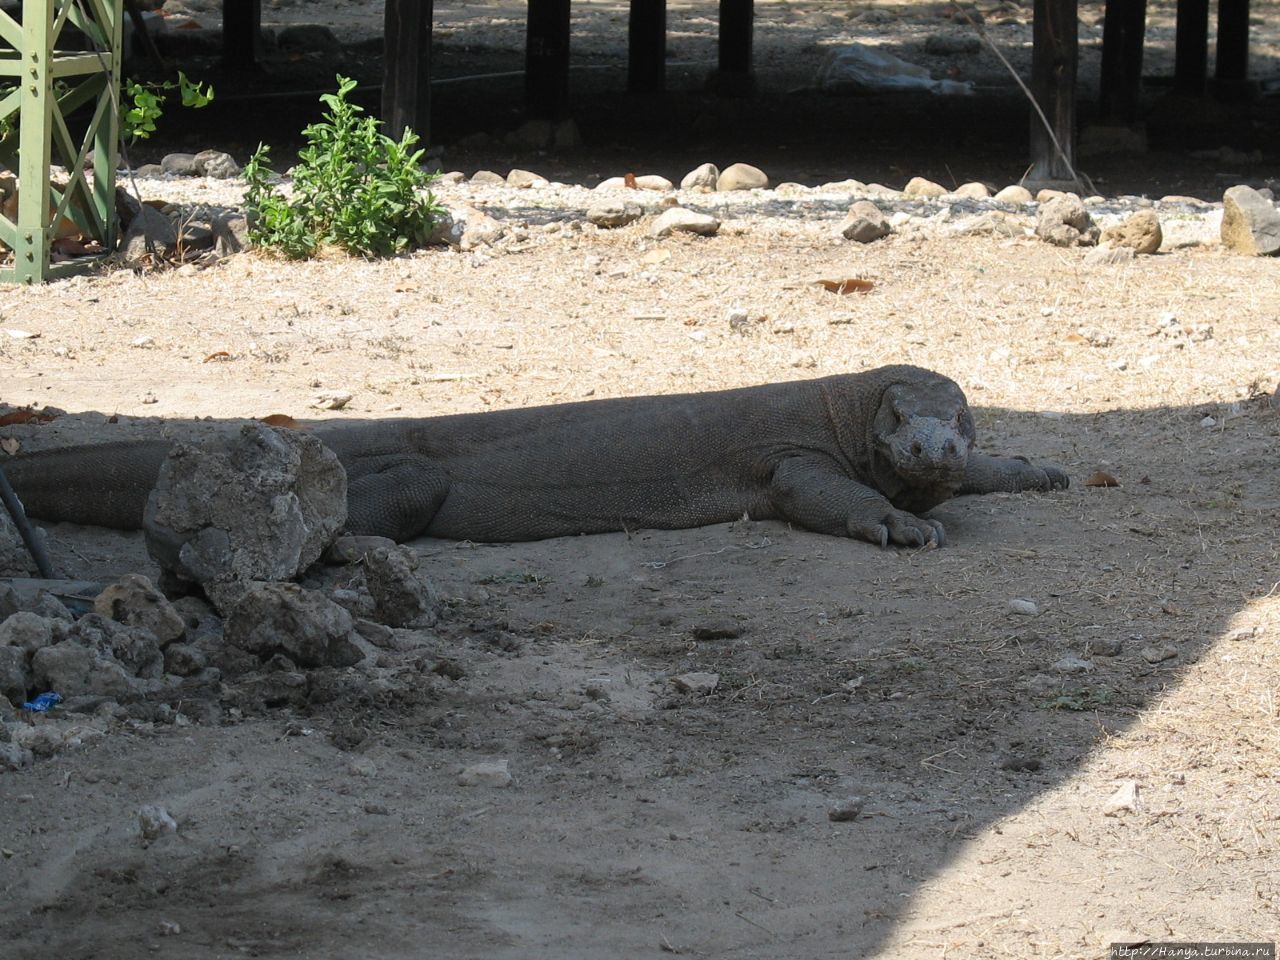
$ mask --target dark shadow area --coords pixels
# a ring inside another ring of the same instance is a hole
[[[480,30],[460,31],[434,44],[431,144],[445,169],[533,167],[548,178],[589,184],[627,171],[658,173],[676,181],[699,163],[745,160],[765,169],[773,182],[796,181],[810,185],[851,177],[898,187],[917,174],[950,186],[977,179],[1003,186],[1026,173],[1031,112],[1024,96],[987,51],[950,64],[923,57],[920,38],[880,44],[880,49],[931,66],[938,77],[978,75],[984,80],[973,97],[902,94],[861,96],[835,95],[807,89],[827,47],[806,45],[784,64],[762,65],[758,94],[742,98],[717,97],[705,89],[714,60],[669,60],[666,95],[637,98],[626,93],[625,29],[619,24],[616,54],[574,55],[571,77],[571,111],[583,145],[555,152],[511,146],[506,138],[524,122],[523,51],[488,47]],[[169,110],[160,139],[135,145],[130,156],[135,163],[158,159],[164,152],[216,147],[245,158],[261,140],[271,144],[283,160],[300,145],[300,128],[319,115],[318,93],[333,88],[335,72],[361,81],[361,102],[375,113],[380,109],[381,40],[372,40],[326,54],[304,53],[267,60],[258,71],[226,70],[216,58],[189,57],[183,66],[219,91],[216,102],[203,112]],[[1172,98],[1162,77],[1147,85],[1144,110],[1149,151],[1140,154],[1083,156],[1077,164],[1105,194],[1183,194],[1218,200],[1223,188],[1267,169],[1255,163],[1280,151],[1280,96],[1233,104]],[[1085,127],[1096,121],[1096,81],[1082,70],[1080,118]],[[1266,73],[1269,64],[1254,62],[1254,73]]]
[[[262,827],[261,846],[218,847],[210,824],[164,858],[84,840],[62,884],[8,883],[0,933],[17,955],[55,950],[62,958],[134,956],[130,933],[153,924],[160,909],[197,934],[182,944],[183,957],[220,956],[228,927],[257,930],[259,951],[314,955],[317,943],[401,957],[448,935],[451,957],[636,956],[663,943],[698,956],[874,957],[891,939],[923,888],[947,871],[967,845],[1075,778],[1098,746],[1126,732],[1198,667],[1252,602],[1277,592],[1280,416],[1260,397],[1234,405],[1159,406],[1051,416],[1019,410],[976,408],[981,449],[1061,462],[1074,480],[1065,493],[959,499],[938,508],[951,544],[940,551],[890,551],[759,522],[462,549],[438,540],[416,544],[443,593],[460,598],[438,631],[442,644],[478,681],[446,689],[422,681],[375,693],[351,676],[313,681],[314,701],[265,715],[270,725],[362,730],[358,753],[377,754],[380,780],[399,799],[394,827],[308,847],[306,823]],[[718,673],[719,686],[704,698],[658,692],[650,707],[624,716],[618,704],[587,717],[563,706],[565,694],[520,694],[500,679],[526,658],[564,667],[577,683],[622,667],[655,679],[698,670]],[[514,756],[522,772],[517,790],[457,801],[489,814],[433,813],[456,765],[478,755]],[[234,789],[257,792],[280,812],[326,806],[327,770],[349,760],[298,740],[296,750],[317,752],[312,775],[270,790],[271,772],[246,772]],[[210,737],[200,769],[178,763],[153,789],[157,797],[191,797],[235,764]],[[38,791],[47,778],[101,764],[91,752],[4,778],[5,793]],[[75,530],[49,528],[58,562],[76,575],[116,561],[89,562],[74,550]],[[299,845],[346,865],[305,881],[290,874]],[[59,805],[84,802],[98,788],[69,773],[70,783],[45,800],[53,830]],[[825,810],[849,794],[865,798],[864,812],[849,823],[829,823]],[[120,939],[88,944],[76,928],[86,911]],[[140,777],[133,751],[113,750],[109,766],[127,783]],[[1104,461],[1120,487],[1090,488],[1083,481]],[[93,428],[98,441],[139,428],[124,419]],[[1009,598],[1032,598],[1039,616],[1011,615]],[[595,586],[570,579],[571,561],[596,571]],[[510,845],[509,859],[482,853],[478,839]],[[728,621],[738,632],[698,637],[697,627]],[[508,649],[478,641],[494,632],[520,640]]]

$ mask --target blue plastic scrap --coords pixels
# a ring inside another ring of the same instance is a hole
[[[55,692],[47,692],[39,695],[31,701],[22,704],[22,709],[32,712],[42,713],[48,711],[63,700],[62,696]]]

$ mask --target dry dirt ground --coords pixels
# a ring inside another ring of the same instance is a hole
[[[132,721],[86,747],[1,778],[0,932],[20,957],[223,956],[704,957],[1098,957],[1112,938],[1275,940],[1280,776],[1276,649],[1280,628],[1278,414],[1259,395],[1280,379],[1275,263],[1194,248],[1111,267],[1082,268],[1083,253],[1020,240],[884,241],[871,247],[750,234],[655,242],[636,227],[478,255],[435,251],[382,263],[279,263],[245,254],[207,272],[109,275],[2,293],[3,324],[42,335],[3,343],[4,401],[119,413],[121,422],[93,427],[102,440],[137,419],[303,414],[319,388],[353,391],[351,415],[430,414],[639,393],[709,389],[911,361],[941,369],[968,387],[985,447],[1061,462],[1075,481],[1065,493],[959,500],[938,509],[951,543],[937,551],[884,550],[763,522],[498,545],[417,543],[450,607],[445,622],[400,662],[401,681],[374,688],[357,675],[332,677],[310,708],[225,713],[184,725]],[[77,577],[148,568],[136,536],[52,528],[58,564]],[[136,809],[162,803],[181,824],[178,838],[145,848],[137,836]],[[458,786],[461,765],[505,757],[516,779],[506,790]],[[847,274],[875,280],[872,294],[838,298],[809,281]],[[680,695],[668,678],[697,669],[721,676],[711,696]],[[1137,812],[1106,817],[1105,802],[1125,780],[1139,784]],[[852,794],[866,799],[857,821],[829,822],[827,809]],[[1153,334],[1165,313],[1210,339]],[[724,319],[732,306],[759,318],[738,333]],[[1091,489],[1082,481],[1100,467],[1122,486]],[[1011,615],[1012,597],[1033,599],[1038,617]],[[1069,654],[1090,664],[1075,675],[1054,666]],[[730,626],[735,636],[699,640],[696,630]]]
[[[356,670],[317,678],[304,706],[231,709],[212,694],[110,727],[89,744],[0,777],[0,939],[5,957],[610,958],[636,957],[885,958],[1103,957],[1112,940],[1276,940],[1280,935],[1280,547],[1280,414],[1265,399],[1280,383],[1280,292],[1275,263],[1197,247],[1105,267],[1032,240],[891,238],[870,246],[728,225],[717,238],[649,240],[641,224],[610,233],[544,235],[474,254],[437,250],[375,264],[333,259],[295,265],[244,254],[205,271],[121,272],[0,293],[0,327],[40,334],[0,340],[0,402],[117,414],[118,424],[87,417],[76,430],[104,440],[146,418],[306,416],[318,391],[351,391],[349,418],[440,414],[598,397],[711,389],[913,362],[946,372],[967,388],[984,448],[1062,463],[1074,482],[1064,493],[957,500],[938,509],[950,543],[937,551],[886,550],[762,522],[499,545],[415,543],[449,607],[442,624],[384,663],[393,679],[374,682]],[[97,578],[151,568],[138,536],[51,526],[56,563],[71,576]],[[458,785],[463,765],[506,758],[515,781],[505,789]],[[164,805],[179,822],[178,836],[143,845],[137,808]],[[852,275],[875,281],[871,294],[838,297],[811,281]],[[694,670],[720,675],[711,695],[680,694],[669,679]],[[1106,816],[1107,801],[1126,783],[1137,783],[1137,809]],[[34,449],[66,425],[0,432]],[[857,819],[834,823],[827,811],[853,796],[864,798]],[[1032,599],[1039,615],[1013,615],[1009,599]],[[1121,486],[1084,484],[1100,468]]]

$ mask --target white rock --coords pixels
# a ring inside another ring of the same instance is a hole
[[[458,783],[462,786],[484,786],[496,788],[504,788],[510,786],[513,779],[508,768],[508,759],[483,762],[471,765],[463,769],[458,775]]]
[[[1093,670],[1093,664],[1089,661],[1080,658],[1073,655],[1068,655],[1053,664],[1053,668],[1056,672],[1064,674],[1078,674],[1087,672]]]
[[[1038,607],[1032,600],[1024,598],[1013,598],[1008,601],[1008,607],[1011,612],[1018,615],[1027,616],[1036,616],[1039,612]]]
[[[686,232],[706,236],[715,234],[720,229],[720,221],[713,216],[679,207],[674,207],[667,210],[657,218],[650,231],[652,236],[665,237],[677,232]]]
[[[720,679],[719,674],[710,672],[691,672],[673,677],[669,680],[679,692],[695,695],[707,695],[714,691],[718,685]]]
[[[1137,812],[1139,788],[1136,780],[1130,780],[1124,782],[1106,802],[1103,807],[1104,815],[1114,817],[1124,813]]]
[[[144,840],[150,841],[158,838],[163,835],[177,832],[178,827],[176,822],[166,808],[156,805],[147,805],[140,808],[138,812],[138,820],[141,834]]]
[[[1014,184],[1007,186],[996,193],[993,199],[1000,202],[1015,204],[1023,204],[1030,203],[1035,199],[1029,190],[1022,186]]]
[[[323,391],[315,396],[312,405],[320,409],[331,410],[341,410],[354,398],[351,393],[343,391]]]
[[[686,174],[680,185],[682,189],[706,192],[714,191],[720,174],[718,167],[712,163],[708,162],[703,164]]]

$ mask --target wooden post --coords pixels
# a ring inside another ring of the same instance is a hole
[[[628,35],[628,91],[632,94],[657,94],[663,91],[665,83],[666,35],[666,0],[631,0]]]
[[[1147,0],[1106,0],[1100,87],[1100,117],[1105,122],[1131,122],[1137,119],[1140,98]]]
[[[753,26],[753,0],[719,0],[719,66],[713,85],[722,94],[748,94],[754,90],[755,83],[752,68]]]
[[[1031,141],[1032,169],[1027,178],[1034,180],[1071,180],[1075,148],[1077,49],[1077,0],[1035,0],[1033,18],[1032,93],[1049,122],[1065,156],[1065,161],[1053,144],[1039,116],[1033,111],[1031,121]]]
[[[526,71],[526,105],[529,116],[534,119],[556,122],[568,117],[569,82],[570,0],[529,0],[527,26]]]
[[[1215,92],[1230,94],[1248,88],[1249,18],[1249,0],[1218,0],[1218,31],[1215,72]]]
[[[398,141],[408,127],[421,137],[423,147],[428,144],[430,113],[430,75],[433,9],[433,0],[385,0],[384,25],[384,41],[385,57],[382,96],[382,117],[385,123],[384,132]]]
[[[223,0],[223,26],[222,30],[223,46],[222,60],[228,65],[243,66],[256,66],[261,58],[261,0]]]
[[[1178,0],[1176,8],[1175,63],[1174,89],[1177,94],[1195,97],[1204,96],[1207,68],[1208,22],[1209,0]]]

